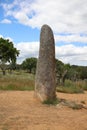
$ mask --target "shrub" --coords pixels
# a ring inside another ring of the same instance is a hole
[[[52,105],[56,105],[60,103],[60,101],[57,97],[55,100],[47,100],[43,101],[43,104]]]

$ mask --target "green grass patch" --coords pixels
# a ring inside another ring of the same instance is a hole
[[[34,86],[17,86],[13,84],[10,84],[6,86],[0,86],[0,90],[18,90],[23,91],[28,90],[29,91],[34,90]]]
[[[3,77],[2,73],[0,73],[0,90],[20,90],[22,91],[27,90],[31,91],[29,90],[34,90],[35,82],[35,75],[27,73],[26,72],[22,70],[23,71],[13,71],[12,74],[6,73],[5,77],[4,75]],[[69,80],[66,80],[64,84],[64,86],[59,86],[56,88],[57,92],[70,93],[83,93],[85,89],[86,91],[87,89],[87,81],[83,80],[85,81],[81,81],[73,82]],[[51,102],[53,101],[48,101],[48,104],[52,104]]]
[[[82,88],[80,87],[78,87],[78,85],[76,83],[69,80],[66,80],[64,86],[59,86],[56,88],[57,92],[69,93],[73,94],[74,93],[83,93],[84,92]]]
[[[76,87],[68,87],[60,86],[62,87],[58,87],[56,88],[57,92],[68,93],[72,93],[70,94],[77,93],[81,93],[85,92],[81,89]]]
[[[18,75],[17,76],[15,72],[14,74],[9,75],[11,74],[9,74],[5,76],[0,77],[0,90],[22,90],[20,91],[28,90],[31,91],[29,90],[34,90],[34,83],[35,85],[34,75],[30,74],[22,73]]]
[[[60,100],[57,98],[53,100],[47,100],[43,101],[43,104],[50,105],[55,105],[59,104]]]

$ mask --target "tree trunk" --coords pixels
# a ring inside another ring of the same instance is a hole
[[[7,70],[3,69],[2,70],[3,75],[6,75],[6,71]]]
[[[66,77],[67,71],[66,69],[62,75],[61,80],[60,78],[61,85],[65,85],[64,84]]]

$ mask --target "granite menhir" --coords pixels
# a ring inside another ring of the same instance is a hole
[[[50,100],[52,101],[53,100],[56,98],[56,94],[54,93],[56,93],[55,88],[56,90],[56,82],[55,78],[56,80],[55,75],[56,77],[55,70],[55,45],[53,33],[51,28],[47,25],[43,25],[41,29],[40,38],[40,44],[39,55],[37,63],[36,75],[35,82],[35,93],[36,97],[38,97],[41,101]]]

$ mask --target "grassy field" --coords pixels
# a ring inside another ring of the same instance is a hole
[[[73,94],[74,93],[85,93],[83,92],[87,90],[87,81],[81,81],[83,80],[79,81],[73,82],[70,80],[66,80],[64,84],[64,86],[57,86],[57,92],[69,93]]]
[[[22,90],[20,91],[29,90],[34,90],[34,86],[35,82],[34,84],[35,78],[34,80],[35,76],[33,75],[28,73],[22,72],[24,71],[19,72],[15,72],[17,71],[13,72],[13,74],[8,74],[8,72],[5,76],[1,75],[0,76],[0,90]]]
[[[35,82],[35,75],[27,73],[23,71],[15,71],[11,74],[7,73],[4,77],[0,72],[0,90],[19,90],[23,91],[26,90],[31,91],[29,90],[34,90]],[[64,86],[57,86],[56,88],[57,92],[70,93],[84,93],[84,90],[87,90],[87,81],[81,81],[73,82],[69,80],[66,80]]]

